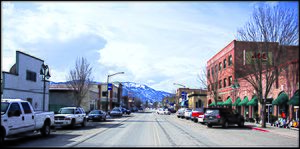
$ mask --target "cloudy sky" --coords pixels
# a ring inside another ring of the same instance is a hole
[[[51,81],[58,82],[65,81],[70,69],[74,69],[76,58],[85,57],[93,68],[93,77],[95,81],[105,82],[108,74],[124,71],[126,74],[111,76],[111,81],[125,82],[129,81],[147,85],[155,89],[174,93],[179,86],[172,83],[182,84],[190,88],[202,88],[197,76],[206,65],[207,60],[235,39],[237,29],[243,26],[249,18],[254,7],[264,2],[137,2],[1,2],[1,53],[1,64],[2,71],[8,71],[15,62],[17,50],[21,51],[44,60],[49,65],[51,73]],[[299,9],[298,2],[287,2],[283,3],[273,2],[266,2],[270,5],[280,5]]]

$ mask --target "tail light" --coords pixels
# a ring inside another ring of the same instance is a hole
[[[220,119],[222,117],[219,115],[217,115],[217,118]]]

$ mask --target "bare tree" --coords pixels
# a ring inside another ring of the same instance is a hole
[[[206,66],[201,70],[201,74],[198,74],[198,80],[204,88],[207,88],[208,92],[208,94],[214,98],[214,102],[216,106],[217,104],[217,103],[219,95],[218,88],[219,90],[219,75],[220,71],[219,70],[218,63],[215,62],[217,61],[213,61],[209,64],[211,65]]]
[[[247,45],[252,51],[245,54],[244,60],[242,58],[237,60],[244,62],[244,67],[236,67],[236,76],[244,79],[251,84],[256,92],[258,99],[262,106],[261,111],[262,127],[266,128],[266,123],[265,118],[266,112],[265,108],[266,100],[273,84],[278,77],[281,71],[279,68],[282,63],[288,60],[288,56],[286,50],[286,45],[297,45],[299,41],[298,18],[297,13],[293,10],[289,9],[285,9],[278,6],[261,5],[261,6],[254,8],[253,14],[248,22],[242,28],[238,29],[237,40],[243,41],[252,42]],[[274,49],[278,49],[275,52]]]
[[[86,59],[82,57],[81,59],[79,58],[77,58],[74,69],[70,70],[69,75],[67,78],[68,82],[67,84],[70,89],[71,87],[74,91],[75,102],[76,106],[80,106],[83,98],[85,97],[91,86],[92,77],[91,79],[91,77],[92,69]]]

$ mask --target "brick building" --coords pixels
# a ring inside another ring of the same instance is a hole
[[[257,112],[260,115],[261,106],[257,99],[257,94],[250,83],[244,79],[251,75],[254,66],[246,60],[248,55],[257,55],[253,49],[254,45],[262,46],[262,43],[246,42],[234,40],[230,43],[210,59],[207,63],[207,71],[208,77],[213,77],[213,72],[218,72],[219,74],[216,79],[218,81],[213,84],[208,82],[208,92],[207,99],[208,101],[207,106],[211,105],[214,101],[214,97],[211,93],[213,87],[217,82],[218,90],[218,102],[221,106],[226,102],[227,106],[237,110],[246,117],[253,118]],[[267,59],[265,63],[273,63],[273,60],[281,64],[276,68],[271,68],[274,69],[283,70],[275,72],[281,72],[271,88],[270,92],[267,99],[267,112],[276,115],[280,112],[284,111],[288,115],[292,116],[298,107],[293,105],[289,106],[287,102],[299,88],[299,46],[282,46],[275,42],[268,43],[268,47],[270,47],[267,52],[260,54],[261,58],[266,55],[273,58],[278,56],[281,59]],[[283,101],[279,105],[273,102],[279,98]],[[239,88],[233,88],[233,85],[236,85],[235,82],[239,84]],[[284,52],[279,52],[278,48],[284,48]],[[240,73],[242,69],[244,73]],[[265,86],[263,83],[263,89]]]

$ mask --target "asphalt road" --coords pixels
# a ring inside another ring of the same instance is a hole
[[[9,140],[6,141],[6,146],[29,147],[299,147],[299,135],[282,135],[271,132],[265,132],[252,129],[248,127],[240,128],[237,126],[231,126],[226,129],[219,127],[208,128],[204,125],[190,121],[185,119],[177,118],[175,114],[169,115],[158,115],[155,113],[134,113],[129,116],[119,118],[109,119],[105,122],[89,122],[86,127],[83,128],[79,126],[74,129],[59,128],[54,132],[52,132],[51,136],[46,138],[41,138],[40,135],[33,135],[29,137]]]

